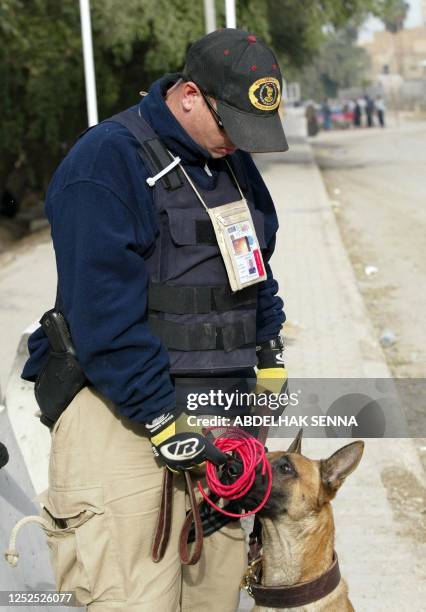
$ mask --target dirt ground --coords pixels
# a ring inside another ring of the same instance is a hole
[[[50,228],[44,228],[27,235],[22,236],[21,233],[11,226],[8,220],[0,219],[0,268],[6,265],[12,260],[19,255],[19,253],[27,251],[31,246],[50,241]]]
[[[316,158],[323,173],[339,226],[363,295],[379,338],[388,329],[396,336],[394,344],[385,347],[386,358],[395,377],[422,378],[426,376],[426,327],[423,322],[426,308],[426,204],[425,189],[426,157],[426,122],[383,130],[378,129],[325,133],[313,142]]]
[[[321,169],[343,239],[378,339],[382,338],[382,344],[386,359],[393,375],[400,379],[415,379],[412,386],[400,381],[406,391],[409,428],[414,438],[426,437],[426,327],[425,322],[426,300],[426,197],[425,185],[426,167],[426,122],[408,122],[382,130],[378,128],[323,133],[312,141],[316,159]],[[389,487],[391,501],[395,502],[395,483],[401,492],[406,488],[404,475],[388,474],[384,477]],[[417,446],[426,467],[426,439],[419,439]],[[420,497],[425,508],[424,491]]]

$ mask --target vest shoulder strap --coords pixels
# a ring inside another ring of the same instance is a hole
[[[139,143],[142,150],[146,156],[155,173],[158,173],[171,164],[172,158],[164,144],[155,134],[153,130],[144,119],[131,109],[128,109],[113,116],[106,121],[115,121],[126,127]],[[183,186],[184,183],[181,171],[177,166],[161,178],[161,182],[167,191],[172,191]]]

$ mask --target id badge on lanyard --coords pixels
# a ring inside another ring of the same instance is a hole
[[[266,279],[266,273],[262,255],[251,214],[246,200],[243,195],[235,175],[227,161],[229,168],[241,195],[241,200],[210,208],[206,204],[185,170],[181,168],[209,216],[213,227],[232,291],[237,291]]]

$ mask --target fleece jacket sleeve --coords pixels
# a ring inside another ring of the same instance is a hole
[[[79,180],[67,186],[53,197],[50,204],[52,231],[57,263],[62,308],[69,324],[78,359],[86,375],[96,388],[113,402],[124,416],[139,422],[147,422],[175,405],[174,387],[170,378],[168,353],[158,338],[151,333],[147,323],[147,305],[148,271],[143,255],[144,246],[138,235],[138,224],[134,214],[109,186],[93,180]]]

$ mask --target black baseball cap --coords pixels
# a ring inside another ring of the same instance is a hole
[[[237,29],[226,28],[215,31],[193,43],[187,53],[183,77],[196,83],[204,94],[211,96],[217,101],[217,110],[228,136],[237,147],[243,150],[257,153],[264,152],[287,151],[288,146],[278,111],[281,100],[282,78],[280,69],[275,55],[256,35]]]

